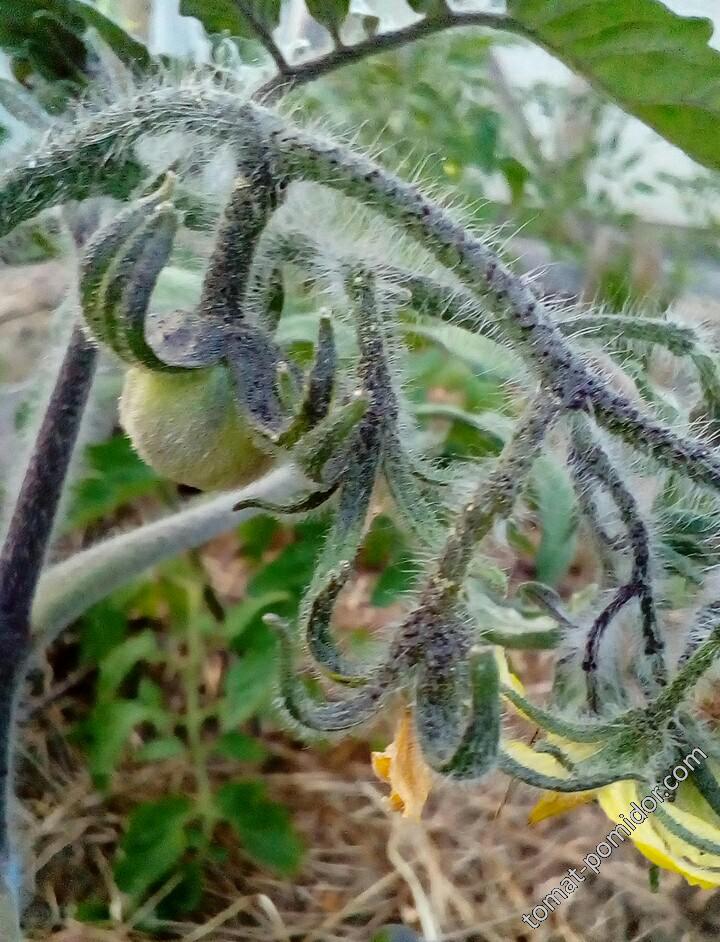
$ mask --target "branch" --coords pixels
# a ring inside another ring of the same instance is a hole
[[[262,44],[273,59],[281,76],[289,78],[294,72],[277,45],[270,31],[260,17],[253,12],[251,3],[241,0],[233,0],[241,13],[248,22]]]
[[[591,339],[602,338],[625,342],[633,340],[661,346],[677,357],[687,357],[694,365],[706,402],[708,412],[713,418],[720,414],[720,375],[717,364],[717,357],[713,355],[709,339],[704,337],[692,326],[667,320],[645,317],[636,317],[618,314],[591,314],[577,316],[557,322],[557,326],[565,336]]]
[[[446,600],[457,596],[479,540],[486,535],[495,521],[509,515],[533,465],[543,446],[548,431],[561,412],[560,404],[544,389],[528,407],[515,434],[507,443],[488,477],[482,480],[470,499],[458,514],[455,524],[449,535],[434,571],[422,592],[420,607],[436,608],[440,597]]]
[[[648,529],[642,517],[636,500],[605,452],[582,418],[578,417],[573,427],[571,462],[580,468],[582,475],[594,478],[609,494],[616,506],[627,533],[627,543],[634,559],[630,580],[619,588],[611,601],[594,621],[587,638],[583,668],[587,676],[590,705],[595,710],[597,706],[597,692],[593,676],[597,668],[598,650],[604,633],[612,620],[625,605],[636,597],[639,601],[646,656],[652,659],[654,679],[661,684],[665,682],[665,671],[662,655],[664,645],[658,631],[656,608],[650,571],[651,563],[650,541]]]
[[[354,45],[337,48],[324,56],[295,67],[286,65],[285,70],[279,68],[280,74],[272,78],[257,91],[255,98],[270,102],[300,87],[341,68],[378,54],[395,49],[448,29],[469,26],[487,27],[501,30],[532,39],[532,33],[515,20],[507,16],[483,12],[460,13],[447,10],[441,14],[426,18],[405,28],[373,36]],[[236,0],[241,7],[246,6]]]
[[[32,610],[32,629],[38,645],[47,646],[65,628],[101,599],[136,578],[148,569],[191,549],[195,549],[214,537],[235,528],[245,521],[263,512],[261,506],[235,511],[234,507],[241,501],[249,501],[254,498],[264,501],[286,496],[298,483],[297,474],[283,466],[247,488],[224,493],[210,500],[200,498],[181,511],[90,547],[51,567],[42,575]]]
[[[549,310],[524,279],[515,275],[486,243],[454,219],[442,206],[425,196],[421,191],[369,159],[341,145],[287,125],[273,113],[256,107],[256,112],[264,118],[267,133],[276,150],[276,168],[287,181],[309,181],[335,189],[377,211],[402,226],[454,273],[503,320],[505,329],[547,390],[557,397],[564,408],[590,411],[606,429],[665,465],[705,485],[720,491],[720,458],[708,443],[683,437],[669,427],[640,412],[629,400],[613,390],[601,375],[591,370],[570,346],[552,320]]]

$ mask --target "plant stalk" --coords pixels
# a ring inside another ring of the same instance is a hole
[[[19,894],[19,868],[14,856],[11,821],[13,792],[12,788],[15,714],[19,690],[24,680],[31,648],[30,611],[51,535],[67,472],[96,367],[97,351],[86,339],[80,328],[76,326],[73,331],[33,448],[0,556],[0,877],[4,884],[3,890],[14,897],[16,905]]]

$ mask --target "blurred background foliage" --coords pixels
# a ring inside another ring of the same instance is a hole
[[[37,882],[55,897],[36,900],[38,933],[53,925],[61,908],[83,924],[104,925],[130,916],[133,929],[167,933],[175,922],[212,911],[204,872],[235,871],[241,884],[253,867],[290,881],[301,873],[311,834],[301,835],[293,820],[293,805],[268,793],[267,773],[288,767],[288,737],[278,733],[271,706],[276,643],[261,619],[268,610],[293,619],[328,523],[321,514],[294,525],[260,515],[201,551],[164,566],[94,607],[51,651],[33,678],[34,700],[61,704],[52,721],[70,738],[112,820],[99,860],[86,849],[78,852],[92,875],[68,887],[48,858]],[[718,327],[717,175],[696,168],[691,175],[645,169],[642,146],[626,134],[628,118],[578,79],[557,85],[538,75],[519,87],[514,81],[508,39],[473,29],[448,33],[353,65],[303,90],[294,103],[302,119],[349,133],[388,165],[439,190],[459,193],[466,219],[483,228],[563,303],[594,300],[618,310],[633,304],[659,313],[677,307]],[[263,51],[249,36],[233,41],[221,33],[233,4],[184,2],[183,10],[201,16],[210,37],[195,23],[173,54],[170,30],[182,21],[144,1],[1,0],[0,158],[69,106],[97,79],[111,86],[128,81],[126,66],[146,68],[153,43],[169,71],[183,54],[239,72],[263,67]],[[402,365],[406,396],[420,428],[418,446],[444,464],[497,455],[520,408],[521,367],[508,350],[455,328],[407,325],[408,354]],[[579,607],[592,593],[599,567],[580,531],[574,492],[561,461],[539,461],[527,503],[489,557],[478,561],[477,577],[498,605],[475,613],[505,638],[548,630],[539,612],[513,591],[522,583],[537,580],[555,588],[569,606]],[[0,435],[9,443],[20,435],[35,394],[37,351],[53,339],[58,320],[49,316],[64,291],[62,227],[49,215],[0,242]],[[119,380],[115,364],[106,363],[62,526],[60,554],[179,506],[190,492],[161,480],[135,455],[118,427],[114,406]],[[343,597],[339,621],[351,644],[363,647],[401,609],[419,564],[379,496],[356,576]],[[671,481],[657,493],[639,495],[662,512],[659,537],[679,606],[690,592],[699,568],[718,558],[714,504],[688,503]],[[156,306],[169,309],[198,293],[208,237],[203,216],[163,278]],[[675,364],[619,337],[615,340],[641,395],[654,395],[642,378],[652,371],[668,419],[686,406],[676,391],[684,381]],[[300,356],[310,352],[318,317],[299,283],[286,298],[282,328]],[[45,792],[31,770],[52,763],[52,748],[31,745],[22,767],[23,796],[41,817]],[[669,187],[685,221],[645,219],[637,210],[637,197],[662,200]],[[92,226],[92,217],[70,207],[65,221],[72,227]],[[151,782],[147,795],[125,786],[129,779]],[[358,746],[365,753],[382,729]]]

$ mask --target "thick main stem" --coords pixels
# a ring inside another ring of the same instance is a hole
[[[15,868],[12,851],[11,823],[13,736],[14,716],[19,689],[23,680],[31,647],[30,610],[51,534],[67,471],[95,371],[97,351],[86,339],[80,328],[76,327],[73,332],[33,449],[0,555],[0,873],[6,878]]]

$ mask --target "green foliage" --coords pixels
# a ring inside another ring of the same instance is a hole
[[[139,805],[130,815],[127,829],[120,846],[120,857],[114,869],[114,876],[119,889],[136,900],[141,900],[148,890],[169,874],[180,862],[188,848],[187,826],[191,822],[193,809],[190,799],[182,797],[166,797],[160,800]]]
[[[113,514],[120,508],[141,497],[162,495],[162,481],[155,472],[144,463],[133,449],[127,436],[117,435],[104,442],[90,446],[87,450],[88,473],[75,485],[72,502],[67,517],[67,527],[84,527]]]
[[[337,34],[348,13],[349,3],[345,0],[306,0],[306,5],[311,16],[318,22],[326,26],[334,36]]]
[[[201,574],[186,563],[170,565],[155,579],[144,581],[91,609],[82,621],[82,653],[84,664],[97,667],[94,701],[86,718],[80,722],[76,736],[87,752],[89,768],[98,787],[112,794],[115,772],[127,760],[142,764],[185,763],[195,772],[196,788],[185,795],[141,802],[132,812],[113,867],[116,881],[134,909],[167,880],[178,884],[156,911],[156,915],[173,919],[196,906],[201,891],[203,862],[221,849],[216,836],[223,821],[233,826],[249,856],[259,863],[285,875],[295,871],[301,862],[301,845],[285,808],[270,800],[258,780],[242,778],[211,786],[209,770],[213,757],[223,757],[243,769],[262,765],[267,753],[260,741],[240,728],[254,717],[267,713],[274,685],[276,640],[259,618],[263,612],[286,604],[291,595],[277,590],[227,608],[219,622],[211,618],[202,601]],[[215,698],[201,702],[204,664],[214,651],[223,651],[229,643],[233,653]],[[180,711],[167,698],[173,689],[182,693],[184,704]]]
[[[382,139],[388,165],[399,165],[411,155],[412,162],[422,166],[424,177],[457,187],[474,197],[483,191],[484,178],[496,171],[514,181],[521,165],[518,155],[514,156],[507,139],[507,126],[488,79],[487,64],[492,45],[490,39],[473,31],[458,30],[396,51],[375,56],[306,89],[301,98],[302,107],[310,116],[319,118],[331,110],[338,122],[358,128],[361,139],[370,148]],[[477,207],[478,218],[494,216],[493,206]],[[393,127],[392,137],[384,129],[390,115]],[[434,150],[431,141],[443,140],[441,151]],[[358,86],[363,88],[362,99],[355,93]],[[464,93],[469,84],[473,94]],[[472,173],[478,167],[483,173]]]
[[[658,0],[509,0],[509,13],[528,29],[531,36],[606,93],[626,110],[640,118],[695,159],[711,168],[720,169],[720,142],[718,135],[720,112],[717,89],[720,78],[720,52],[707,46],[714,29],[710,20],[680,16]]]
[[[0,5],[0,47],[11,54],[14,75],[23,83],[31,82],[35,72],[41,79],[55,84],[56,89],[66,86],[69,91],[87,84],[93,54],[84,41],[84,34],[89,27],[93,27],[124,63],[139,69],[146,69],[150,63],[148,52],[142,44],[133,39],[120,27],[102,14],[93,6],[80,0],[1,0]]]
[[[253,28],[252,22],[244,16],[239,4],[231,0],[181,0],[180,10],[183,15],[195,17],[201,21],[209,34],[227,33],[233,37],[257,38],[257,33]],[[264,27],[271,30],[277,26],[281,4],[279,0],[249,0],[245,5],[253,17],[257,17]]]
[[[232,782],[222,787],[216,797],[217,807],[221,816],[232,825],[246,851],[257,861],[283,875],[290,876],[296,872],[301,861],[302,845],[291,829],[287,810],[280,804],[267,800],[264,786],[258,782]]]
[[[424,757],[439,773],[475,780],[497,765],[533,785],[580,791],[619,777],[649,777],[685,691],[711,663],[718,638],[704,639],[670,682],[656,633],[656,604],[665,588],[651,568],[652,521],[592,431],[567,461],[592,497],[600,490],[622,528],[621,540],[605,533],[587,502],[581,509],[597,542],[617,555],[619,542],[632,569],[628,584],[608,565],[616,598],[579,631],[549,586],[561,586],[576,549],[580,502],[563,454],[540,455],[551,426],[562,416],[571,432],[580,413],[676,473],[717,489],[720,466],[708,445],[639,414],[630,400],[612,391],[555,323],[527,282],[510,274],[491,247],[418,190],[341,146],[320,142],[215,85],[177,101],[166,91],[160,108],[147,92],[144,117],[133,111],[133,127],[145,121],[152,132],[168,101],[186,115],[189,105],[200,137],[207,98],[212,126],[237,127],[245,176],[236,184],[218,235],[196,312],[203,328],[197,352],[226,368],[232,404],[251,417],[253,434],[294,462],[318,488],[295,503],[274,508],[284,515],[324,508],[291,528],[261,516],[241,528],[247,580],[242,601],[223,608],[209,584],[202,561],[191,555],[107,599],[86,614],[81,625],[80,660],[93,669],[92,701],[77,726],[95,785],[111,799],[118,771],[126,764],[183,763],[189,782],[186,795],[154,796],[133,809],[118,848],[113,877],[135,912],[156,891],[162,898],[148,918],[175,918],[198,904],[203,866],[226,853],[222,838],[232,832],[249,858],[287,878],[298,871],[302,845],[283,806],[272,801],[259,777],[269,749],[254,735],[261,721],[273,717],[276,686],[294,723],[317,733],[347,730],[370,719],[400,686],[411,699]],[[671,138],[712,163],[706,78],[688,116],[678,122],[678,107],[701,72],[717,72],[717,56],[706,49],[707,28],[649,2],[511,1],[511,13],[547,45]],[[509,153],[500,113],[482,77],[489,40],[462,36],[363,65],[365,76],[381,79],[362,106],[383,129],[388,84],[407,97],[395,132],[405,148],[438,134],[447,144],[433,174],[472,187],[470,170],[503,174],[515,209],[532,190],[550,205],[558,193],[541,162]],[[436,264],[450,269],[474,316],[480,311],[498,331],[487,336],[439,320],[453,318],[441,304],[426,312],[401,272],[397,286],[419,318],[394,336],[394,303],[382,296],[393,273],[360,257],[334,256],[334,244],[299,262],[282,254],[259,268],[267,290],[257,319],[235,317],[250,301],[254,262],[268,262],[264,240],[288,183],[330,185],[384,215],[420,242]],[[639,602],[642,663],[633,679],[647,706],[621,715],[622,723],[558,717],[515,692],[513,703],[547,732],[600,743],[599,754],[561,765],[557,777],[535,774],[507,750],[501,736],[501,695],[504,682],[492,644],[512,649],[551,648],[587,636],[583,665],[588,695],[561,705],[615,716],[626,704],[624,688],[608,692],[595,679],[602,631],[630,600]],[[15,74],[61,85],[62,93],[76,95],[92,62],[82,36],[92,24],[125,61],[148,65],[146,55],[94,9],[72,1],[16,4],[6,23],[0,21],[0,42],[15,55]],[[107,319],[99,302],[97,339],[116,350],[143,345],[155,280],[169,256],[172,234],[160,245],[144,230],[143,249],[109,226],[111,250],[103,257],[113,275],[105,287],[122,300],[123,319]],[[89,474],[75,487],[68,525],[77,530],[94,524],[137,500],[177,501],[177,493],[136,458],[124,437],[93,447]],[[387,662],[345,658],[365,625],[356,625],[336,646],[333,609],[354,568],[370,579],[370,604],[404,607]],[[1,193],[21,219],[67,195],[81,198],[95,191],[83,176],[81,148],[53,139],[39,184],[33,161]],[[666,590],[687,598],[703,539],[711,534],[716,502],[703,507],[702,521],[665,494],[663,554],[674,564],[678,584]],[[199,17],[210,32],[266,39],[277,23],[279,3],[182,0],[182,12]],[[486,536],[530,556],[541,594],[530,589],[515,602],[503,566],[474,552]],[[321,687],[304,682],[292,661],[294,638],[287,627],[299,624],[309,652],[330,680],[344,683],[352,695],[323,699]],[[432,78],[417,79],[431,58],[437,73],[475,79],[483,94],[465,97],[458,116],[452,86]],[[310,11],[336,35],[347,8],[342,3],[310,3]],[[115,134],[111,118],[95,139],[89,157],[105,169],[103,147]],[[338,333],[317,309],[326,295],[347,317]],[[325,111],[342,84],[306,98],[305,112]],[[448,21],[448,8],[441,1],[411,3],[412,9]],[[711,356],[694,362],[707,392],[717,381]],[[142,364],[151,371],[195,368],[166,361],[151,350]],[[85,313],[97,299],[90,265],[81,284]],[[644,397],[655,406],[659,400],[636,357]],[[307,285],[284,278],[283,266],[300,268]],[[386,926],[385,940],[408,938],[408,929]],[[579,200],[576,177],[565,190],[568,204]],[[293,293],[285,312],[267,298]],[[294,447],[310,429],[310,457]],[[524,521],[533,513],[540,539],[535,543]],[[205,679],[209,663],[220,665],[214,687]],[[347,427],[325,423],[337,415],[353,417]],[[241,506],[274,506],[251,494]],[[689,62],[678,65],[680,46],[686,37]],[[418,458],[418,451],[438,459],[439,468]],[[245,140],[256,134],[262,157]],[[95,240],[83,260],[107,243]],[[73,177],[66,194],[56,179]]]
[[[567,473],[560,463],[543,456],[537,463],[531,484],[532,503],[537,511],[541,537],[535,557],[535,574],[538,581],[548,586],[556,586],[565,574],[575,554],[575,539],[578,520],[577,505],[574,489]]]

